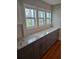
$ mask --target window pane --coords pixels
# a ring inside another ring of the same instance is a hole
[[[45,12],[43,11],[38,11],[38,15],[39,21],[39,25],[44,25],[45,23]]]
[[[49,12],[46,13],[46,18],[51,18],[51,13]]]
[[[51,24],[51,19],[47,19],[47,24]]]
[[[25,8],[25,12],[26,22],[27,29],[29,27],[34,27],[35,25],[36,12],[36,10],[34,9],[29,8]]]
[[[27,27],[31,27],[35,26],[35,24],[34,19],[26,19],[26,23]]]
[[[31,9],[25,8],[25,16],[28,17],[35,17],[36,11],[33,9]]]
[[[49,12],[46,13],[46,18],[47,24],[51,24],[51,13]]]
[[[43,11],[38,11],[38,17],[41,18],[45,18],[45,12]]]
[[[44,19],[39,19],[39,25],[44,25]]]

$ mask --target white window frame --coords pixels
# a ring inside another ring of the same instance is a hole
[[[26,18],[26,14],[25,16],[25,21],[26,27],[29,31],[29,29],[33,29],[36,28],[37,24],[36,17],[28,17]],[[26,20],[26,19],[30,19],[34,19],[35,26],[29,27],[27,27]],[[24,4],[24,10],[25,12],[25,8],[32,9],[36,10],[37,13],[36,7],[30,5]],[[36,14],[36,16],[37,16],[37,15]]]
[[[51,24],[52,20],[51,16],[50,14],[50,18],[47,18],[47,13],[50,13],[51,15],[51,11],[50,10],[45,12],[46,18],[45,16],[47,26],[48,25],[52,25],[52,22]],[[50,19],[50,24],[47,24],[47,19]]]
[[[45,14],[45,11],[40,9],[38,10],[38,16],[37,17],[38,17],[38,24],[40,28],[41,26],[44,26],[46,22],[45,22],[45,17],[44,18],[39,17],[39,11],[41,11],[44,12],[44,14]],[[39,19],[43,19],[43,24],[42,25],[39,24]],[[45,16],[45,15],[44,15]]]

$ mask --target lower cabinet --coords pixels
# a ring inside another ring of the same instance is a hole
[[[51,46],[52,44],[53,46],[53,44],[57,39],[56,40],[57,36],[59,30],[57,30],[53,32],[48,34],[48,35],[45,36],[32,43],[25,47],[17,51],[17,59],[40,59],[43,55]]]
[[[25,47],[20,50],[18,50],[17,57],[17,59],[39,59],[40,58],[39,53],[39,43],[35,42],[36,43],[33,43]]]

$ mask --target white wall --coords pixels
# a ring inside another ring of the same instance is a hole
[[[61,5],[59,4],[57,5],[55,5],[52,7],[53,13],[52,17],[53,21],[53,25],[54,27],[58,27],[61,28]],[[61,40],[61,31],[60,33],[59,40]]]
[[[60,27],[61,27],[61,5],[59,3],[58,5],[55,5],[52,7],[53,13],[52,17],[53,16],[52,20],[53,18],[53,26]]]

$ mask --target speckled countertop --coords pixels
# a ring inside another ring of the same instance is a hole
[[[57,27],[52,27],[50,28],[37,33],[31,35],[18,41],[17,44],[17,48],[18,50],[28,45],[29,44],[30,44],[35,41],[44,36],[60,28]]]

